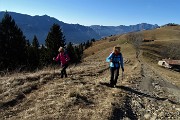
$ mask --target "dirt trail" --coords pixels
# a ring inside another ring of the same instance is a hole
[[[54,72],[50,72],[34,75],[29,75],[20,78],[16,77],[7,79],[8,78],[1,78],[0,101],[0,118],[13,120],[22,119],[28,119],[45,120],[54,119],[61,120],[59,119],[72,120],[80,119],[87,120],[108,120],[106,119],[114,120],[125,119],[123,120],[150,119],[154,120],[157,119],[180,119],[180,113],[179,88],[170,83],[156,72],[144,62],[137,62],[137,60],[133,63],[129,60],[125,58],[125,67],[129,71],[125,73],[123,82],[119,79],[117,88],[108,88],[109,76],[108,64],[104,60],[92,55],[84,60],[84,62],[72,68],[68,69],[69,78],[61,79],[58,70]]]
[[[158,71],[154,71],[154,69],[146,63],[142,61],[141,60],[139,64],[141,67],[141,72],[140,70],[141,77],[138,79],[134,79],[133,83],[131,85],[131,89],[128,90],[133,94],[130,95],[132,99],[131,98],[131,103],[133,110],[137,115],[139,120],[140,119],[153,119],[151,120],[160,119],[180,119],[180,94],[180,87],[173,85],[174,84],[169,82],[171,81],[169,80],[163,76],[159,75]]]

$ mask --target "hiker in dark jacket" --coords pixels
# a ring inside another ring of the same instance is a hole
[[[61,71],[61,78],[63,78],[64,74],[66,78],[67,77],[66,68],[67,68],[69,64],[68,64],[70,59],[67,53],[64,52],[64,48],[62,47],[60,47],[58,51],[59,51],[59,53],[56,58],[53,58],[53,60],[58,61],[62,62],[61,63],[61,67],[63,67]]]
[[[116,86],[119,74],[119,70],[121,66],[121,68],[124,73],[123,58],[123,57],[120,51],[121,48],[119,47],[115,47],[114,46],[113,51],[106,59],[107,62],[110,62],[110,70],[111,74],[110,81],[110,85],[111,87],[115,87]]]

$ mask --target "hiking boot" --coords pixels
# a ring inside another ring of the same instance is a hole
[[[67,75],[65,75],[65,78],[67,78]]]
[[[110,84],[110,87],[112,88],[116,87],[112,84]]]
[[[114,85],[110,84],[107,86],[111,87]]]

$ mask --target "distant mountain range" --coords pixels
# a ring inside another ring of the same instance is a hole
[[[101,26],[99,25],[85,26],[77,24],[70,24],[62,22],[57,19],[46,15],[40,16],[31,16],[29,15],[12,12],[8,12],[12,17],[15,21],[16,23],[21,29],[28,40],[32,41],[34,35],[36,35],[40,43],[42,44],[44,43],[51,26],[55,23],[59,24],[61,27],[66,38],[66,42],[68,42],[79,43],[84,42],[93,38],[98,39],[108,36],[117,34],[121,34],[135,31],[148,30],[153,29],[159,27],[158,25],[154,25],[145,23],[134,25],[126,26],[122,25],[118,26]],[[3,17],[5,12],[0,12],[0,21]]]
[[[133,32],[145,30],[149,30],[154,29],[160,27],[156,24],[154,25],[145,23],[141,23],[141,24],[126,26],[125,25],[115,26],[105,26],[93,25],[89,27],[92,28],[99,36],[104,37],[111,35],[120,34],[128,33],[129,32]]]

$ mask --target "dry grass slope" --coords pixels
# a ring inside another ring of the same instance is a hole
[[[14,120],[21,119],[30,120],[46,120],[55,119],[59,120],[63,119],[68,120],[105,120],[134,119],[132,120],[141,119],[148,119],[152,118],[159,119],[180,119],[180,99],[176,93],[179,89],[167,81],[171,79],[173,84],[177,84],[174,79],[177,74],[173,72],[172,78],[165,76],[162,72],[170,73],[162,68],[157,67],[157,65],[152,63],[148,57],[141,56],[140,60],[136,59],[135,50],[132,45],[125,40],[125,35],[120,36],[115,36],[95,42],[92,47],[88,48],[85,52],[84,58],[82,63],[76,66],[72,66],[68,68],[69,77],[67,78],[61,79],[59,75],[59,70],[55,69],[40,71],[33,73],[22,74],[5,76],[0,78],[0,118]],[[112,88],[108,87],[109,77],[109,65],[105,62],[105,58],[109,55],[113,47],[118,44],[121,46],[125,64],[125,68],[124,79],[122,80],[122,76],[120,75],[117,88]],[[163,41],[164,36],[157,32],[158,30],[154,30],[157,38],[159,38]],[[150,37],[153,31],[145,31],[145,34]],[[169,28],[161,28],[163,29],[171,29]],[[149,45],[147,49],[151,49]],[[171,90],[171,95],[168,91]],[[167,30],[160,30],[165,31]]]
[[[121,105],[121,103],[116,103],[120,100],[123,101],[126,94],[120,90],[114,90],[109,88],[106,83],[109,81],[108,63],[105,62],[105,58],[109,55],[114,45],[118,44],[122,45],[123,51],[126,51],[125,57],[125,61],[127,65],[126,69],[129,71],[134,70],[130,67],[136,62],[132,58],[134,58],[134,50],[130,44],[123,44],[125,42],[119,39],[111,42],[103,41],[99,41],[93,45],[93,47],[85,51],[85,55],[88,56],[84,58],[83,62],[75,67],[68,69],[69,78],[65,79],[60,79],[58,70],[43,71],[32,74],[23,75],[19,74],[18,76],[13,75],[9,76],[5,76],[1,78],[1,99],[0,105],[1,109],[0,114],[1,118],[18,119],[57,119],[93,119],[103,119],[101,120],[107,119],[114,118],[114,114],[115,108]],[[127,76],[132,73],[127,73],[126,77]],[[121,112],[124,114],[125,110]],[[131,58],[133,61],[130,61]],[[94,52],[94,54],[91,53]]]

